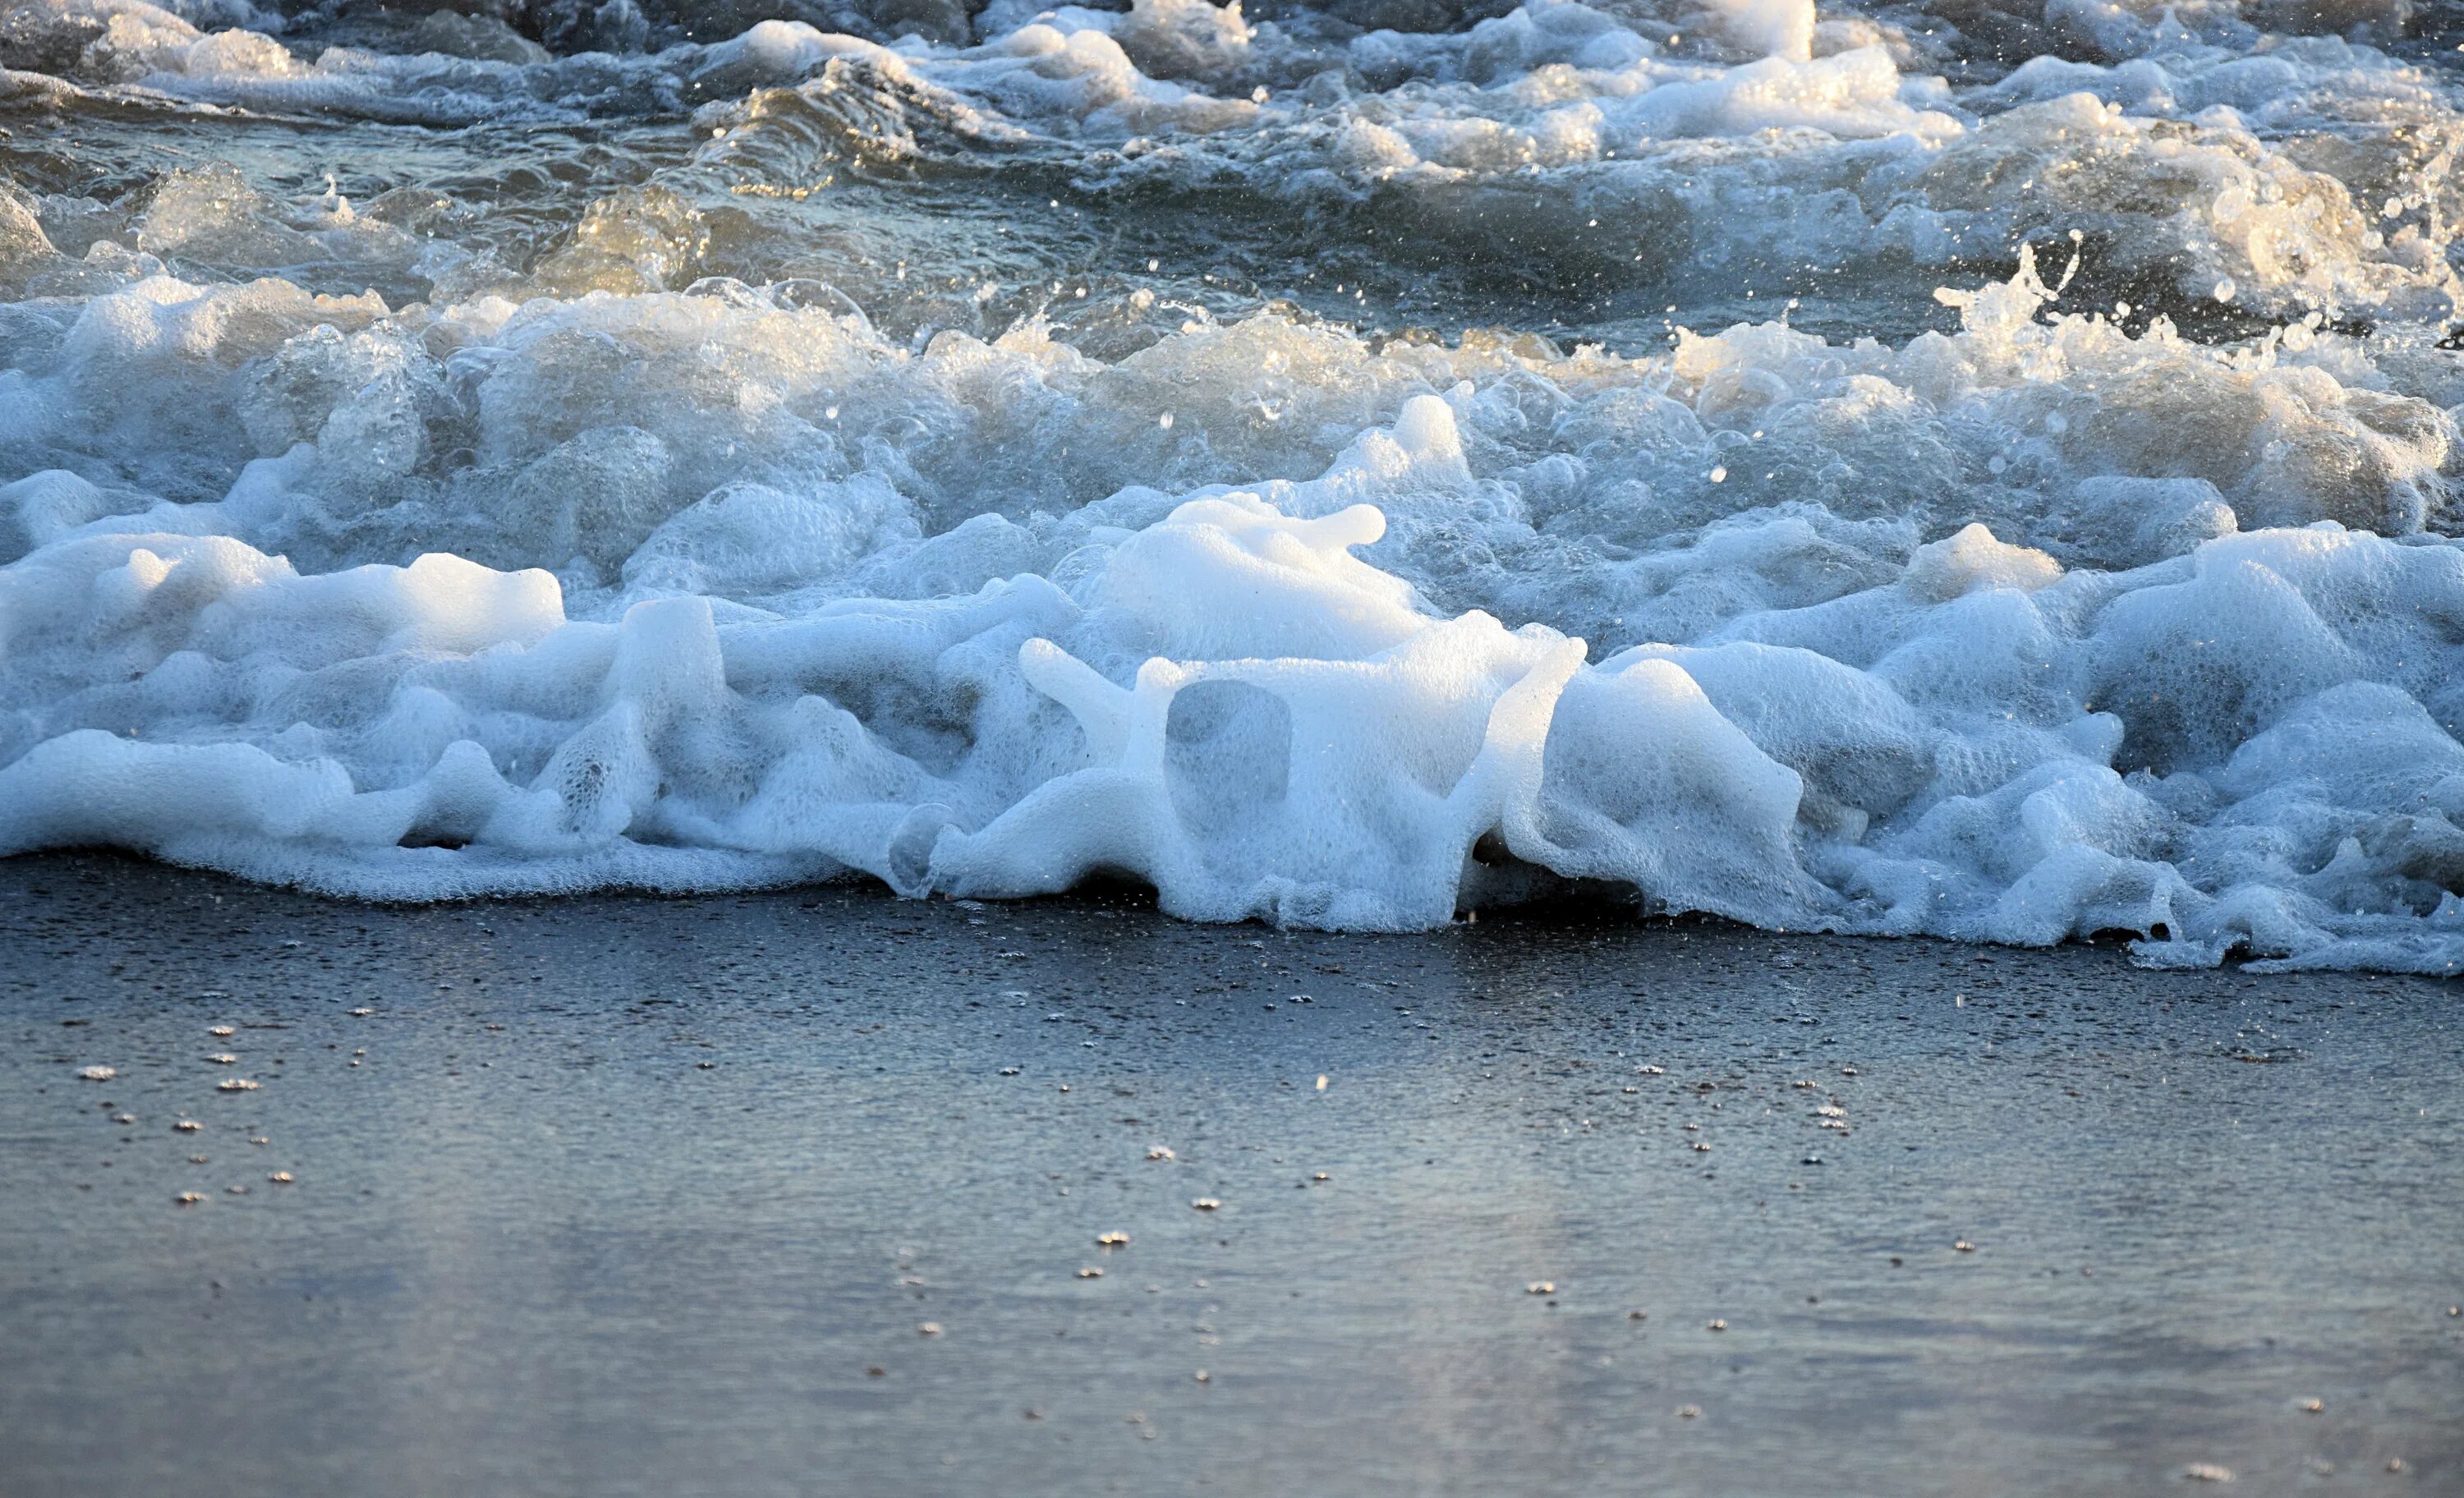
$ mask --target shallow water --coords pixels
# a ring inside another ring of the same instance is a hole
[[[397,899],[631,885],[706,891],[859,873],[906,892],[1013,897],[1126,876],[1180,916],[1394,931],[1573,890],[1779,927],[2031,944],[2123,932],[2144,962],[2456,971],[2464,947],[2464,622],[2455,319],[2464,37],[2446,6],[1991,1],[1815,9],[1794,0],[1465,8],[1379,0],[1255,11],[1153,0],[1120,11],[936,5],[254,7],[246,0],[28,0],[0,29],[0,851],[105,843],[263,879]]]
[[[2192,1465],[2230,1470],[2234,1493],[2450,1493],[2464,1480],[2464,1216],[2451,985],[2418,978],[2135,972],[2115,950],[1979,953],[1938,941],[1832,941],[1594,912],[1406,936],[1187,926],[1122,899],[967,907],[842,891],[368,909],[109,859],[45,857],[0,864],[0,1483],[16,1498],[99,1491],[656,1494],[1282,1491],[2035,1498],[2181,1490]]]

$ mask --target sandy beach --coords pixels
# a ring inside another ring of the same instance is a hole
[[[1799,937],[1592,912],[1378,938],[1178,924],[1126,896],[1009,906],[902,902],[867,889],[385,908],[330,902],[106,855],[0,861],[0,1486],[14,1498],[101,1492],[223,1494],[1238,1492],[2002,1495],[2151,1492],[2223,1470],[2240,1492],[2449,1492],[2464,1482],[2464,1117],[2453,988],[2422,979],[2140,972],[2114,949],[2013,950]]]

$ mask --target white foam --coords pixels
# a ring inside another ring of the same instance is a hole
[[[60,87],[136,100],[451,121],[699,110],[689,162],[589,203],[563,241],[527,259],[335,190],[284,199],[228,166],[184,165],[125,203],[0,193],[0,852],[99,842],[318,889],[396,898],[605,887],[712,888],[856,872],[913,894],[1023,895],[1127,874],[1181,915],[1403,930],[1573,888],[1780,926],[2035,943],[2123,930],[2144,960],[2456,969],[2464,940],[2464,561],[2453,478],[2464,365],[2439,340],[2456,291],[2436,169],[2364,129],[2453,119],[2453,87],[2348,40],[2266,41],[2222,10],[2058,9],[2104,62],[2041,61],[1954,89],[1905,31],[1774,2],[1722,6],[1670,32],[1576,3],[1527,7],[1450,34],[1316,30],[1183,0],[1013,14],[973,47],[864,40],[786,20],[647,55],[551,57],[448,26],[438,39],[489,56],[291,52],[253,11],[174,13],[132,0],[39,0],[79,37]],[[1411,224],[1417,251],[1559,282],[1662,252],[1676,285],[1778,263],[1943,289],[1943,332],[1826,341],[1779,315],[1624,354],[1499,334],[1377,339],[1281,308],[1225,320],[1141,287],[1081,304],[1139,332],[1110,351],[1037,319],[886,334],[844,297],[711,275],[734,228],[695,187],[766,187],[769,142],[858,94],[879,158],[925,167],[952,142],[1073,170],[1086,192],[1150,187]],[[2087,309],[2031,239],[2184,318],[2248,318],[2194,342],[2163,315]]]
[[[2450,619],[2464,623],[2464,553],[2331,526],[2194,538],[2221,490],[2190,483],[2174,511],[2092,494],[2078,515],[2121,510],[2130,546],[2169,558],[2127,573],[2075,568],[1971,524],[1886,566],[1889,581],[1797,606],[1734,611],[1692,648],[1639,647],[1603,658],[1556,629],[1434,609],[1415,586],[1353,555],[1383,543],[1381,503],[1429,537],[1442,515],[1506,540],[1525,521],[1484,508],[1457,410],[1479,422],[1476,386],[1412,398],[1314,480],[1163,502],[1132,491],[1071,516],[1027,551],[1068,586],[1026,575],[908,603],[826,595],[851,565],[928,551],[889,486],[722,487],[650,529],[599,619],[568,620],[554,579],[437,557],[312,577],[225,536],[117,530],[91,486],[42,476],[9,494],[33,552],[0,574],[0,627],[19,672],[0,783],[0,848],[98,841],[348,892],[416,897],[502,890],[758,882],[852,868],[914,892],[1017,896],[1126,872],[1184,915],[1410,929],[1551,878],[1602,882],[1654,904],[1780,924],[2038,942],[2117,927],[2151,936],[2156,958],[2210,961],[2225,951],[2443,968],[2456,949],[2421,921],[2448,902],[2464,757],[2438,723],[2464,709]],[[1703,410],[1732,341],[1768,368],[1838,354],[1800,336],[1742,330],[1673,360]],[[1970,369],[2041,341],[2149,351],[2089,326],[1998,321],[1991,296],[1971,301]],[[2324,724],[2387,747],[2369,777],[2333,776],[2315,757]],[[1761,560],[1712,540],[1671,559],[1677,580],[1733,577]],[[236,492],[190,527],[297,509]],[[704,595],[816,601],[746,608]]]

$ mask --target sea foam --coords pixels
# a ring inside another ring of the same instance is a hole
[[[1183,917],[1410,931],[1486,906],[1582,893],[1781,927],[2036,944],[2121,932],[2143,961],[2455,970],[2464,956],[2464,555],[2457,543],[2453,162],[2420,142],[2460,120],[2455,83],[2348,37],[2279,37],[2234,11],[2049,8],[2073,55],[1988,68],[1969,42],[1787,0],[1741,0],[1668,21],[1568,2],[1414,33],[1167,0],[1112,10],[994,8],[942,40],[771,18],[717,42],[671,34],[644,11],[632,51],[556,54],[495,20],[424,26],[402,50],[295,45],[282,16],[119,0],[36,0],[5,87],[55,107],[312,113],[393,125],[668,121],[687,136],[649,176],[591,192],[546,242],[435,191],[285,190],[234,165],[189,161],[118,200],[0,187],[0,852],[99,844],[335,892],[388,899],[869,876],[910,896],[1021,897],[1128,877]],[[812,194],[1045,182],[1066,161],[1076,203],[1157,202],[1392,231],[1396,251],[1476,292],[1489,274],[1674,302],[1771,276],[1768,313],[1596,339],[1367,327],[1204,278],[1057,274],[970,247],[945,266],[835,245],[843,277],[811,275]],[[1797,324],[1901,285],[1937,327],[1882,340]]]

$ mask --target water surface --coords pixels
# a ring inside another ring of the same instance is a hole
[[[844,892],[385,909],[338,905],[108,859],[41,858],[0,864],[0,932],[18,959],[0,991],[0,1465],[11,1492],[642,1493],[1233,1491],[2089,1495],[2169,1489],[2194,1463],[2230,1468],[2238,1493],[2445,1492],[2464,1474],[2464,1234],[2452,996],[2432,980],[2135,971],[2113,950],[1980,954],[1945,943],[1816,940],[1601,914],[1381,938],[1189,927],[1115,900],[971,908]]]

